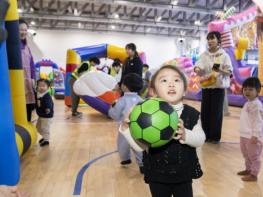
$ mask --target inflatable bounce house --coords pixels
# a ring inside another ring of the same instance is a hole
[[[50,60],[47,60],[43,59],[35,64],[36,79],[48,79],[51,83],[51,89],[50,93],[57,99],[64,99],[65,88],[64,83],[65,74],[65,70],[59,67],[58,66],[57,64]]]
[[[242,84],[245,79],[252,76],[261,78],[260,79],[263,83],[263,74],[260,73],[263,68],[262,53],[259,52],[259,48],[262,47],[261,44],[260,38],[257,38],[257,26],[260,25],[256,23],[257,13],[257,7],[251,7],[245,11],[236,15],[231,16],[231,13],[233,13],[234,8],[231,8],[224,13],[221,20],[213,21],[209,23],[208,28],[209,31],[217,31],[221,32],[222,38],[222,46],[231,58],[233,69],[233,76],[231,80],[231,86],[228,90],[228,96],[229,104],[235,106],[241,106],[245,103],[246,99],[242,96]],[[185,57],[181,57],[167,62],[164,64],[169,64],[176,65],[184,70],[189,79],[189,84],[187,98],[197,100],[201,100],[201,90],[199,77],[193,72],[193,63],[192,58]],[[251,52],[253,56],[251,61],[250,58],[252,58],[247,55]],[[207,84],[203,83],[201,84],[204,86]],[[263,97],[259,98],[263,101]],[[213,80],[212,78],[209,80]]]
[[[37,136],[36,129],[33,124],[27,122],[25,93],[24,89],[24,75],[21,62],[19,31],[19,23],[18,21],[19,17],[17,11],[17,0],[12,0],[8,1],[4,0],[0,2],[0,71],[2,75],[0,97],[2,104],[0,111],[0,153],[1,157],[0,162],[0,185],[8,185],[12,186],[18,183],[20,176],[20,170],[19,155],[23,155],[36,141]]]
[[[105,73],[101,71],[91,71],[82,76],[75,82],[74,87],[75,92],[81,97],[83,101],[87,103],[87,104],[103,114],[107,114],[109,108],[111,104],[119,98],[119,94],[111,90],[113,90],[117,83],[116,79]],[[106,57],[112,59],[119,58],[123,63],[127,57],[125,49],[117,46],[106,44],[100,44],[102,45],[97,45],[79,48],[71,49],[70,48],[67,52],[66,81],[65,98],[65,103],[67,106],[71,106],[71,94],[69,84],[69,80],[74,69],[79,66],[81,62],[88,61],[92,57],[104,58]],[[140,52],[139,55],[143,63],[145,63],[146,59],[144,52]]]

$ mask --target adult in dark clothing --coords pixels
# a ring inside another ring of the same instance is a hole
[[[140,58],[136,49],[136,45],[134,43],[130,43],[126,45],[125,49],[128,56],[128,58],[126,59],[122,69],[122,74],[121,78],[120,85],[122,84],[124,78],[127,74],[134,73],[138,74],[141,78],[142,77],[143,69],[143,64]]]

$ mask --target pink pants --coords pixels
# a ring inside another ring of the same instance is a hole
[[[241,151],[245,160],[245,162],[246,170],[250,171],[251,174],[257,176],[260,170],[261,162],[260,158],[261,160],[262,146],[263,148],[262,142],[258,140],[259,141],[255,144],[251,144],[250,141],[250,139],[242,137],[240,139],[240,143]]]

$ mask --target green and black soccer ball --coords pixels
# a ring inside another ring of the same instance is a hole
[[[177,113],[170,104],[161,99],[157,98],[148,99],[134,107],[130,115],[130,129],[131,135],[134,139],[134,140],[147,146],[153,148],[162,146],[166,144],[175,136],[178,123],[178,117]]]

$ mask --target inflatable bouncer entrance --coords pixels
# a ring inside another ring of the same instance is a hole
[[[119,98],[119,93],[113,92],[113,88],[116,86],[117,82],[114,78],[100,71],[95,71],[93,72],[89,72],[79,78],[75,83],[74,88],[75,92],[81,96],[82,100],[95,109],[103,114],[107,114],[109,108],[111,104]],[[86,47],[71,49],[70,48],[67,52],[66,80],[65,99],[65,103],[67,106],[71,106],[71,94],[69,84],[69,80],[74,69],[79,66],[81,62],[88,61],[92,57],[104,58],[105,57],[112,59],[119,58],[123,63],[127,57],[125,49],[117,46],[105,44],[95,45]],[[139,55],[142,61],[145,63],[145,54],[140,51]]]

